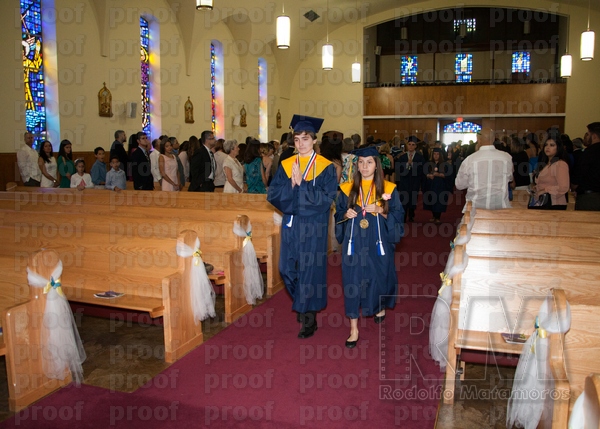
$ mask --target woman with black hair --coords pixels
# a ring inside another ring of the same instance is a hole
[[[336,170],[336,174],[338,183],[339,183],[342,173],[342,146],[341,142],[332,140],[324,136],[321,143],[320,148],[320,155],[330,161],[334,166]]]
[[[524,141],[520,138],[516,136],[511,136],[510,151],[512,158],[513,165],[514,189],[517,190],[527,190],[530,184],[529,167],[530,169],[529,157],[525,149],[526,149]]]
[[[566,210],[567,204],[567,193],[570,187],[569,171],[567,153],[558,133],[549,133],[540,153],[537,167],[534,176],[534,184],[532,187],[534,197],[530,203],[529,208],[558,210]]]
[[[447,177],[449,173],[448,165],[444,159],[442,148],[433,148],[430,162],[425,165],[426,178],[423,196],[423,209],[431,211],[433,215],[429,222],[441,223],[441,213],[445,213],[449,197]]]
[[[61,177],[60,184],[60,188],[70,188],[71,181],[71,177],[75,172],[75,166],[73,160],[72,147],[72,143],[67,139],[61,141],[59,148],[58,158],[57,163],[58,172]]]
[[[350,334],[345,344],[349,348],[354,348],[359,340],[358,319],[361,312],[364,317],[374,316],[375,323],[383,323],[386,308],[394,308],[397,285],[397,278],[394,261],[395,244],[402,238],[404,213],[395,184],[384,180],[384,175],[378,151],[375,147],[360,148],[353,153],[358,156],[357,167],[352,181],[341,185],[336,204],[336,238],[342,246],[342,274],[346,317],[350,317]]]
[[[57,175],[57,162],[53,155],[53,150],[51,142],[46,140],[41,143],[39,151],[38,165],[42,174],[40,187],[47,188],[57,187],[59,184],[56,179]]]
[[[244,168],[246,175],[247,189],[247,193],[260,194],[267,194],[266,185],[267,181],[262,162],[262,157],[260,151],[260,142],[256,140],[251,140],[250,144],[247,144],[244,161]]]

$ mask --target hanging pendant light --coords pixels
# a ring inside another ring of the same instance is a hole
[[[291,24],[290,17],[285,15],[284,8],[282,8],[283,15],[277,17],[276,25],[276,29],[277,47],[280,49],[288,49],[290,46],[290,34]]]
[[[328,6],[328,0],[327,2],[327,13],[325,18],[327,23],[327,39],[326,43],[322,48],[322,66],[323,70],[331,70],[333,67],[333,45],[329,44],[328,35],[328,15],[329,11]]]
[[[213,0],[196,0],[196,9],[199,10],[212,10],[213,8]]]
[[[588,18],[587,31],[583,32],[581,36],[580,49],[580,57],[582,61],[591,61],[594,57],[595,39],[595,35],[594,31],[591,31],[589,27],[590,13],[590,1],[588,5]]]

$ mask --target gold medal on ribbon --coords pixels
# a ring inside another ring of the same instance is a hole
[[[362,229],[367,229],[369,227],[369,223],[367,219],[362,219],[359,224]]]

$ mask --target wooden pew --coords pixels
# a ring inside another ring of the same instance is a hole
[[[552,287],[563,287],[568,289],[571,300],[576,304],[592,305],[597,303],[599,296],[595,291],[600,284],[600,277],[596,272],[600,244],[590,229],[576,232],[573,226],[556,226],[557,236],[537,235],[530,217],[541,215],[547,220],[552,219],[552,215],[562,218],[567,214],[563,212],[552,212],[504,210],[490,211],[477,209],[469,241],[465,247],[457,246],[454,253],[460,255],[457,260],[461,260],[468,254],[468,266],[460,277],[455,278],[454,282],[448,350],[449,363],[446,373],[445,403],[452,403],[456,362],[456,357],[461,348],[519,354],[521,347],[505,343],[498,332],[499,327],[480,330],[462,330],[458,322],[466,317],[468,310],[461,308],[461,300],[466,303],[470,296],[503,296],[504,309],[510,321],[519,321],[519,325],[512,326],[509,320],[504,332],[512,328],[519,332],[531,331],[539,303],[534,299],[524,303],[519,300],[520,296],[546,296]],[[525,227],[511,226],[509,222],[520,225],[519,221],[528,223]],[[469,223],[469,211],[467,207],[464,222]],[[581,212],[586,220],[591,221],[589,214]],[[581,235],[568,237],[569,231]],[[479,222],[480,216],[488,222]],[[568,213],[571,217],[580,212]],[[501,221],[494,218],[497,214]]]
[[[233,222],[240,211],[240,202],[244,208],[249,207],[254,213],[252,217],[253,239],[257,253],[262,262],[267,262],[267,294],[272,295],[284,287],[278,270],[279,246],[279,227],[273,224],[273,213],[275,209],[267,203],[265,195],[253,195],[243,194],[242,202],[234,199],[231,194],[211,194],[138,191],[117,193],[105,191],[91,190],[80,191],[68,189],[42,189],[37,192],[0,193],[0,209],[39,212],[53,211],[57,212],[68,211],[70,218],[77,214],[92,213],[106,216],[104,223],[118,215],[141,219],[146,219],[151,212],[150,222],[155,222],[161,219],[169,220],[171,226],[176,222],[182,224],[182,219],[191,219],[206,222]],[[210,241],[221,244],[225,241],[235,240],[230,223],[220,228],[212,228],[208,234],[200,233],[203,244]],[[182,228],[198,229],[197,224],[182,226]],[[213,280],[223,282],[224,279],[213,276]],[[112,225],[118,225],[115,220]]]

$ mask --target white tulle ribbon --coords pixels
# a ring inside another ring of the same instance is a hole
[[[46,279],[27,268],[28,282],[31,287],[43,289],[43,293],[47,294],[45,310],[43,318],[42,343],[43,367],[44,374],[49,378],[64,380],[66,375],[66,371],[68,367],[77,386],[83,379],[82,363],[86,360],[86,356],[70,306],[61,288],[60,279],[63,268],[62,262],[59,261],[50,278]]]
[[[282,224],[282,217],[279,213],[275,212],[273,212],[273,217],[274,225],[277,226],[281,226]]]
[[[182,242],[177,241],[176,250],[177,255],[184,258],[192,257],[193,261],[190,273],[190,298],[193,315],[196,324],[210,317],[215,317],[215,301],[216,297],[215,292],[206,272],[206,268],[202,259],[200,248],[200,241],[197,237],[193,249]]]
[[[507,416],[507,427],[511,427],[515,424],[526,429],[535,429],[540,421],[544,407],[545,400],[552,394],[551,390],[554,384],[551,376],[548,358],[549,344],[548,334],[555,334],[566,333],[570,328],[571,319],[570,308],[568,301],[564,312],[559,314],[554,307],[554,298],[550,296],[545,299],[536,318],[536,329],[524,345],[515,374],[511,396],[508,403]]]
[[[242,260],[244,267],[243,276],[244,274],[244,290],[247,303],[251,305],[255,304],[257,299],[261,299],[263,297],[264,283],[257,260],[256,253],[251,239],[252,235],[252,231],[250,221],[245,230],[238,222],[234,222],[233,231],[237,236],[244,238],[242,252]]]
[[[585,429],[585,408],[586,396],[584,390],[577,399],[569,416],[568,429]]]
[[[454,265],[454,249],[450,252],[445,269],[440,275],[442,282],[433,310],[430,324],[429,347],[430,353],[432,357],[438,364],[443,371],[448,363],[448,341],[450,325],[450,307],[452,303],[453,289],[452,281],[455,276],[463,273],[468,264],[468,256],[465,252],[463,262],[459,265]]]

